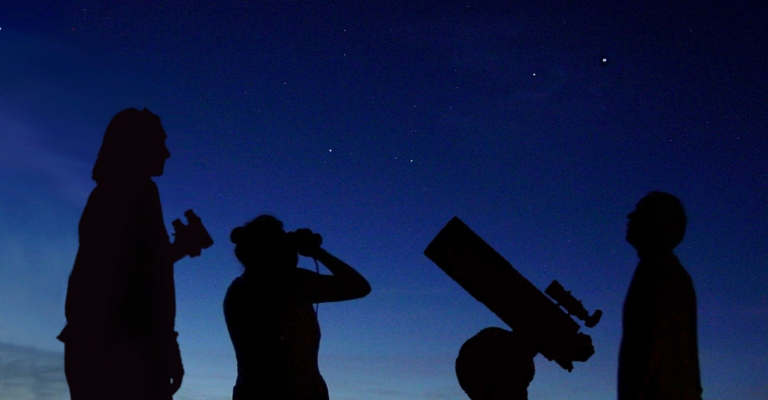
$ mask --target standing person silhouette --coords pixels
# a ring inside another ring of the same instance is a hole
[[[318,352],[321,333],[313,303],[341,301],[364,297],[371,291],[370,286],[366,279],[351,267],[322,248],[321,236],[305,228],[286,233],[280,220],[263,214],[242,227],[235,228],[231,233],[231,240],[235,245],[235,254],[245,269],[242,275],[234,280],[227,292],[224,302],[224,314],[237,359],[238,376],[233,391],[233,400],[278,399],[307,400],[328,400],[328,390],[318,368]],[[334,275],[323,275],[297,267],[299,255],[313,258],[327,267]]]
[[[108,124],[92,173],[96,185],[89,197],[79,223],[79,248],[69,280],[65,308],[67,324],[59,336],[65,347],[65,372],[72,400],[120,399],[143,400],[169,400],[180,387],[184,373],[175,330],[175,297],[173,263],[187,255],[197,255],[200,251],[187,235],[181,235],[171,244],[164,224],[158,189],[151,178],[163,175],[165,160],[171,156],[165,144],[166,135],[158,116],[146,109],[140,110],[130,108],[117,113]]]
[[[637,251],[640,260],[630,284],[623,311],[623,333],[619,356],[618,387],[618,400],[648,399],[657,400],[678,400],[701,399],[702,388],[700,383],[696,323],[696,296],[691,278],[672,251],[683,239],[687,222],[683,206],[677,198],[667,193],[651,192],[638,203],[635,210],[628,215],[626,239]]]

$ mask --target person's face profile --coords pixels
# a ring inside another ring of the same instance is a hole
[[[635,210],[628,214],[627,218],[628,218],[626,234],[626,241],[636,248],[641,247],[648,242],[652,229],[654,217],[652,212],[647,205],[641,200],[636,206]]]
[[[164,168],[165,162],[171,155],[166,145],[166,139],[167,137],[161,125],[153,131],[149,136],[145,154],[145,161],[147,164],[150,176],[161,176],[164,172]]]
[[[634,211],[630,212],[627,216],[626,236],[625,237],[626,241],[634,246],[637,240],[638,232],[638,217],[637,215],[638,211],[636,208]]]

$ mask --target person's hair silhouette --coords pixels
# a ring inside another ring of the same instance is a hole
[[[635,210],[628,215],[626,239],[637,251],[640,261],[633,276],[624,305],[623,316],[623,333],[619,356],[618,389],[618,400],[641,399],[701,399],[696,322],[696,298],[692,280],[672,251],[683,239],[687,221],[681,202],[670,193],[652,192],[638,202]]]
[[[165,145],[166,135],[158,116],[146,109],[140,110],[130,108],[117,113],[107,127],[92,175],[97,184],[90,195],[79,223],[79,247],[68,285],[65,309],[67,324],[58,337],[65,345],[65,372],[72,400],[119,399],[170,399],[182,384],[183,370],[175,329],[175,295],[173,271],[173,263],[185,255],[200,251],[187,242],[188,235],[171,243],[164,224],[158,189],[152,178],[163,174],[164,164],[170,153]]]
[[[92,171],[92,179],[98,183],[105,183],[112,181],[142,179],[163,174],[165,160],[170,157],[170,153],[165,145],[166,135],[159,117],[146,109],[140,110],[130,108],[117,113],[110,122],[105,132],[102,144]]]
[[[364,297],[371,291],[367,280],[351,267],[322,248],[320,235],[306,229],[285,233],[282,222],[271,216],[262,215],[244,226],[233,229],[230,239],[235,245],[235,254],[245,268],[243,275],[235,279],[227,291],[224,303],[225,320],[236,353],[238,376],[233,391],[233,400],[267,399],[328,400],[328,390],[318,368],[318,357],[320,330],[313,303],[340,301]],[[311,257],[325,265],[334,275],[322,275],[297,266],[299,255]]]

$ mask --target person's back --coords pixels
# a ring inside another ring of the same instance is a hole
[[[627,232],[627,241],[637,249],[640,260],[632,279],[624,305],[623,316],[623,333],[619,356],[618,393],[619,400],[641,399],[701,399],[696,326],[696,299],[692,280],[672,251],[684,235],[686,220],[682,206],[675,197],[665,193],[653,192],[638,203],[636,210],[630,214]]]

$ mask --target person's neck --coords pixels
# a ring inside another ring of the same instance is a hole
[[[97,185],[108,186],[135,186],[145,184],[150,181],[152,181],[152,178],[148,176],[124,175],[115,175],[109,179],[105,179],[97,181]]]
[[[672,249],[644,249],[642,250],[638,249],[637,254],[641,261],[653,261],[671,258],[675,257],[674,253]]]

